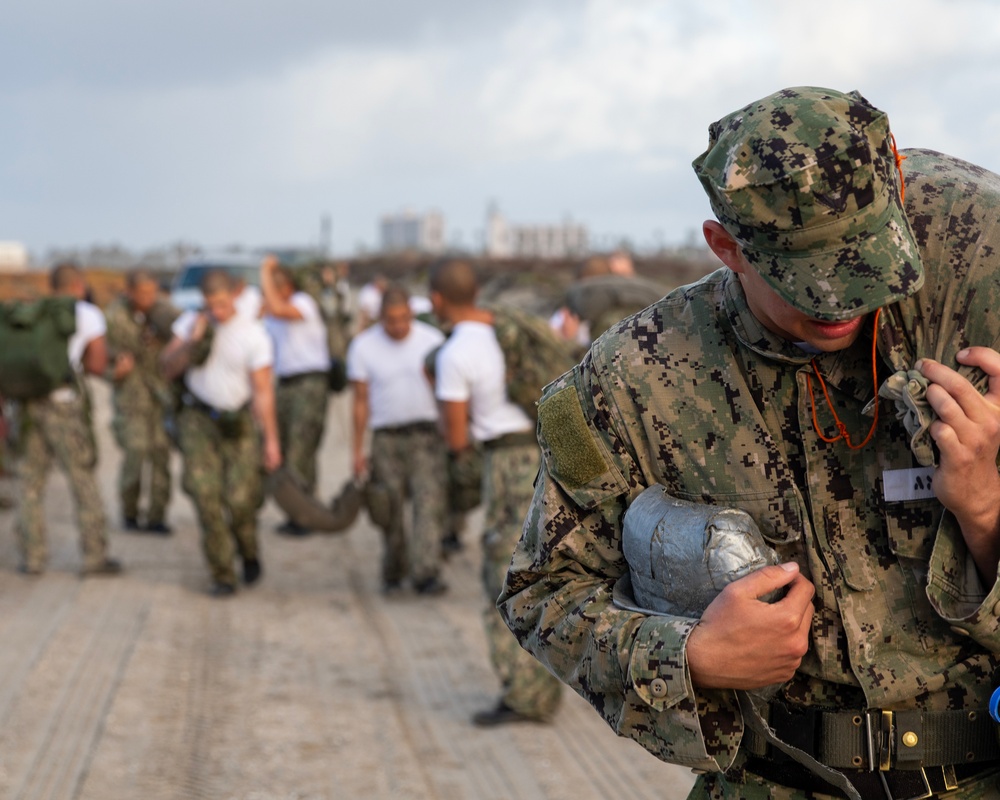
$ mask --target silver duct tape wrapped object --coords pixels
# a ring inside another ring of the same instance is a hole
[[[616,601],[621,605],[642,611],[698,618],[726,585],[762,567],[780,563],[778,555],[765,541],[752,517],[739,509],[688,502],[671,497],[663,486],[655,485],[646,489],[632,503],[624,517],[623,550],[628,563],[633,605],[628,603],[628,587],[622,582],[616,589]],[[760,599],[771,603],[783,594],[779,590]]]
[[[743,510],[683,501],[670,496],[664,487],[657,485],[645,489],[632,503],[625,515],[623,526],[623,550],[630,569],[614,586],[613,601],[619,607],[648,614],[662,614],[700,618],[707,607],[726,585],[762,567],[781,563],[778,555],[765,541],[753,519]],[[744,724],[773,747],[833,785],[853,800],[863,800],[844,775],[822,764],[809,754],[780,739],[766,721],[763,712],[767,703],[781,690],[781,683],[752,691],[736,690]],[[766,602],[775,602],[784,594],[780,589],[759,598]]]

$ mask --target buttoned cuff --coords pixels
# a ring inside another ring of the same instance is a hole
[[[641,623],[632,644],[625,709],[617,732],[635,739],[661,759],[703,771],[723,771],[733,764],[743,731],[742,721],[733,692],[696,692],[691,680],[685,650],[688,637],[698,621],[681,617],[649,616]]]
[[[632,686],[641,699],[654,710],[661,711],[673,707],[684,698],[695,696],[687,664],[685,649],[688,637],[698,621],[686,618],[650,616],[641,623],[633,643],[629,667],[629,676]]]

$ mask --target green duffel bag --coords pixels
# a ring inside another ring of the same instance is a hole
[[[0,395],[6,398],[23,400],[45,396],[73,380],[73,371],[69,362],[68,343],[76,329],[75,298],[59,296],[43,298],[27,302],[15,301],[0,303]]]

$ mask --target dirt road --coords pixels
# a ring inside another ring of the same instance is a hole
[[[272,532],[281,515],[268,503],[260,518],[265,576],[259,586],[226,600],[210,600],[192,506],[178,491],[169,512],[175,535],[163,539],[119,532],[114,487],[119,454],[107,434],[107,391],[95,383],[101,446],[100,479],[111,526],[111,550],[127,564],[122,578],[80,580],[75,575],[80,561],[67,486],[60,474],[50,479],[47,501],[51,569],[39,579],[17,575],[12,511],[0,512],[0,748],[0,797],[13,800],[227,798],[246,800],[345,798],[410,798],[414,800],[587,800],[599,798],[683,799],[693,779],[688,771],[658,762],[633,743],[618,739],[582,700],[568,692],[556,723],[478,730],[469,725],[469,714],[494,702],[496,690],[481,629],[476,517],[465,549],[448,563],[445,576],[452,590],[441,599],[385,598],[378,592],[379,539],[364,517],[345,535],[288,540]],[[333,403],[323,454],[323,496],[332,496],[347,475],[347,399]]]

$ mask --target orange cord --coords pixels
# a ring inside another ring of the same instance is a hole
[[[894,135],[890,131],[891,144],[896,166],[899,174],[900,184],[900,189],[901,201],[905,201],[905,183],[902,171],[902,162],[908,158],[908,156],[900,155],[897,149],[896,142]]]
[[[833,443],[843,439],[848,447],[853,450],[861,449],[867,445],[872,438],[877,427],[879,414],[879,405],[877,399],[877,348],[876,348],[878,324],[881,309],[877,309],[874,316],[874,323],[872,353],[872,361],[873,383],[876,394],[873,423],[865,439],[858,445],[853,444],[845,425],[839,418],[830,399],[825,382],[814,358],[811,362],[814,371],[818,379],[828,406],[839,434],[834,437],[827,437],[821,432],[817,417],[816,404],[812,383],[811,376],[807,374],[807,384],[811,402],[812,418],[815,430],[819,438],[826,443]]]

